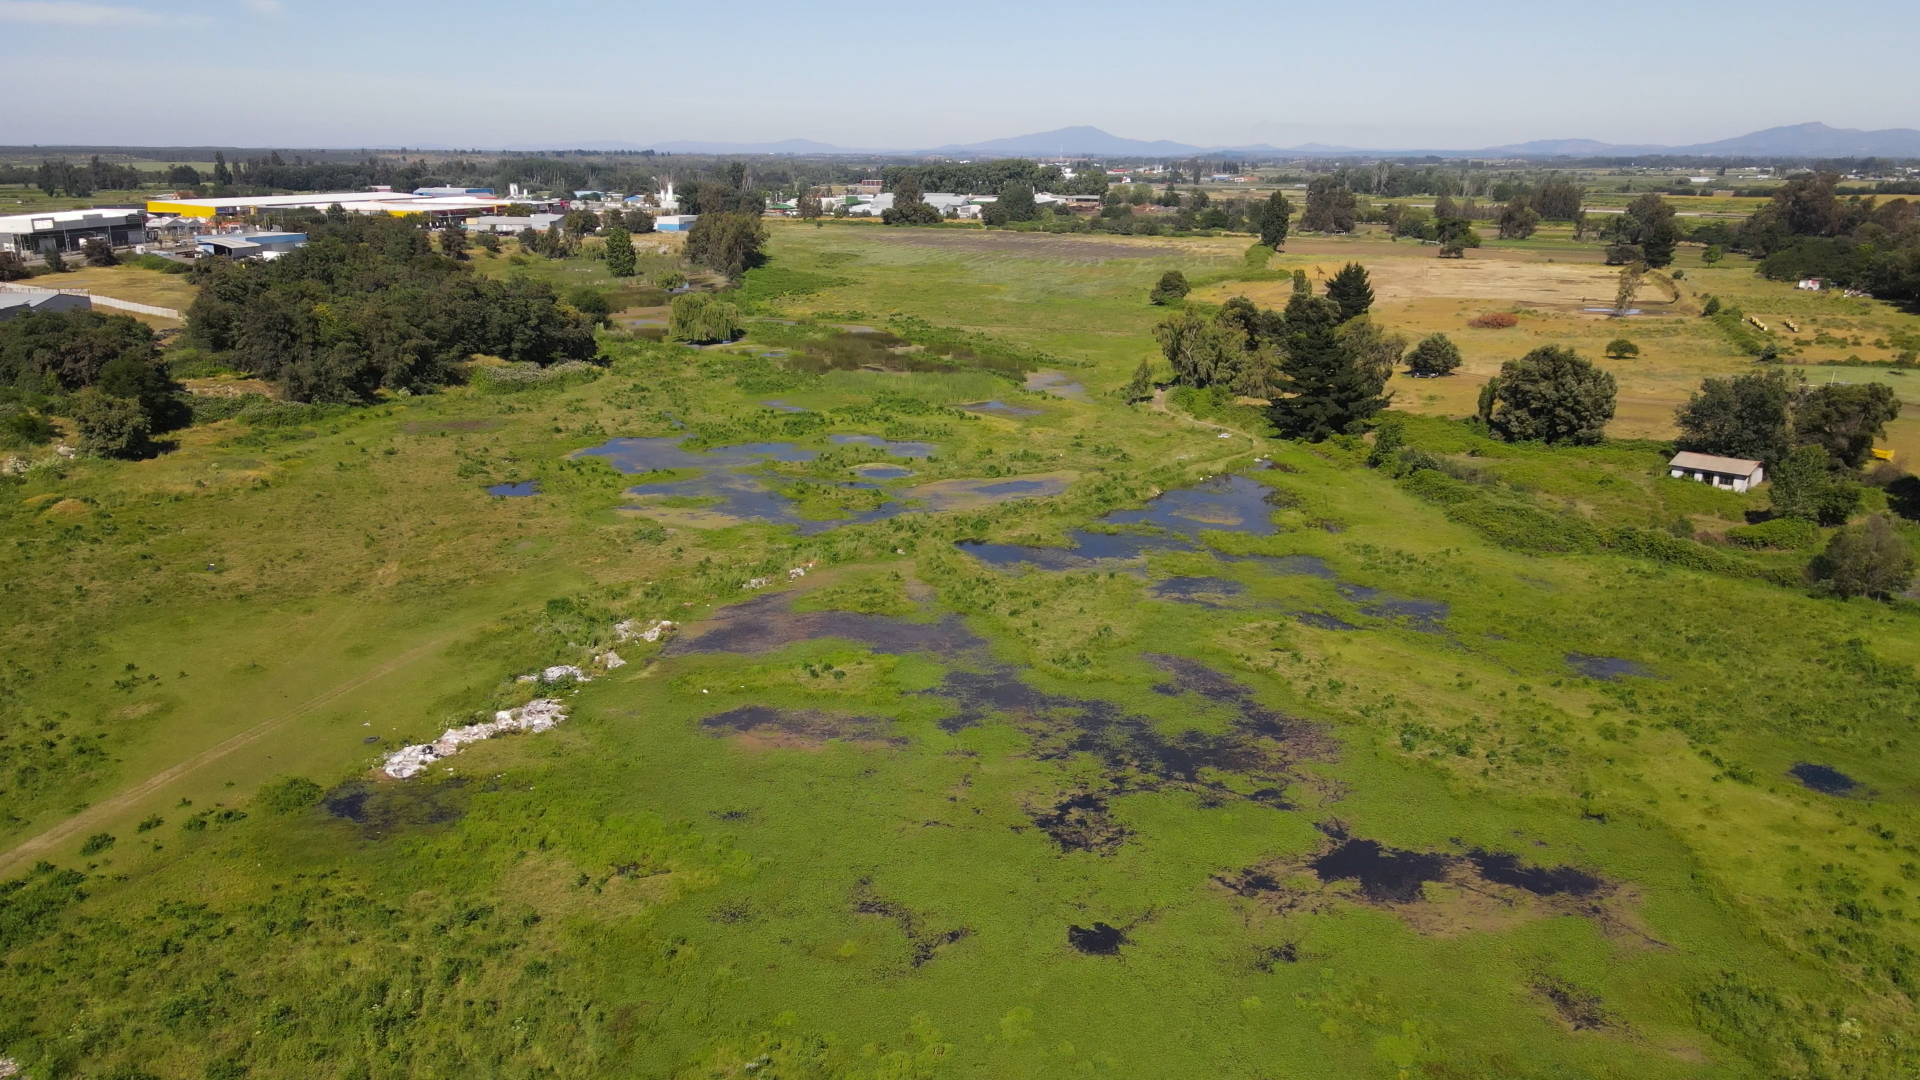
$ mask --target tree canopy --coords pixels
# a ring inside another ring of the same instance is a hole
[[[1288,235],[1293,206],[1284,193],[1276,190],[1261,206],[1257,229],[1262,245],[1278,250],[1283,247]]]
[[[433,253],[426,228],[403,219],[368,214],[310,225],[307,245],[272,262],[207,260],[194,268],[200,292],[188,312],[188,337],[196,346],[227,355],[239,369],[280,383],[288,397],[302,401],[365,401],[381,388],[423,390],[447,381],[453,364],[477,353],[539,363],[592,357],[597,349],[590,320],[559,300],[551,287],[523,277],[500,281],[477,275],[460,263]]]
[[[1382,394],[1383,378],[1362,362],[1351,341],[1343,340],[1339,331],[1344,320],[1340,306],[1328,298],[1296,294],[1290,301],[1281,322],[1280,396],[1269,408],[1269,418],[1284,436],[1318,442],[1334,435],[1353,433],[1387,406],[1388,398]]]
[[[1357,204],[1353,193],[1343,181],[1331,176],[1319,176],[1309,183],[1305,211],[1299,224],[1302,231],[1342,233],[1353,231],[1357,222]]]
[[[1836,465],[1857,468],[1867,461],[1875,440],[1884,436],[1886,424],[1900,416],[1901,403],[1891,387],[1883,383],[1833,384],[1813,387],[1805,393],[1794,410],[1795,437],[1800,443],[1822,446]]]
[[[1504,363],[1499,374],[1482,390],[1480,414],[1494,435],[1510,441],[1597,443],[1603,438],[1605,425],[1614,415],[1617,386],[1612,374],[1597,368],[1569,348],[1543,345],[1519,359]]]
[[[1349,262],[1328,281],[1326,287],[1326,296],[1340,307],[1343,321],[1366,314],[1375,298],[1368,273],[1362,265],[1356,262]]]
[[[767,239],[766,227],[758,214],[720,213],[700,216],[688,234],[684,253],[689,260],[725,274],[736,281],[748,270],[764,263],[763,247]]]
[[[1459,348],[1443,333],[1435,333],[1423,339],[1406,355],[1409,373],[1417,377],[1436,377],[1449,375],[1461,365],[1462,357]]]
[[[1768,371],[1723,378],[1708,378],[1675,415],[1681,435],[1675,442],[1678,449],[1760,461],[1770,467],[1787,455],[1793,444],[1791,411],[1795,386],[1782,371]]]

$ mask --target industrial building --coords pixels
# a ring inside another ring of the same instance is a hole
[[[92,309],[91,297],[83,293],[42,289],[14,285],[0,286],[0,321],[6,321],[30,312],[49,312],[83,311]]]
[[[554,224],[563,220],[563,214],[534,214],[529,216],[482,216],[465,219],[465,228],[472,232],[486,232],[508,234],[516,234],[528,228],[544,233]]]
[[[666,232],[679,232],[690,231],[697,219],[698,215],[663,215],[656,218],[655,223],[655,231]]]
[[[231,258],[257,258],[271,260],[305,245],[307,238],[304,233],[274,232],[254,233],[219,233],[202,235],[195,239],[200,253]]]
[[[147,242],[146,213],[138,209],[116,208],[91,209],[0,217],[0,249],[23,254],[43,254],[55,250],[66,252],[78,251],[87,240],[104,240],[115,247],[126,247]]]
[[[305,209],[324,211],[335,205],[355,213],[420,214],[436,220],[450,221],[503,208],[511,202],[545,210],[554,201],[519,197],[509,200],[486,194],[457,193],[441,194],[397,193],[389,190],[356,192],[204,198],[174,198],[150,200],[146,206],[149,213],[208,219],[249,215],[262,211]]]

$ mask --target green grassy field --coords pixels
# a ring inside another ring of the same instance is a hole
[[[1376,241],[1300,240],[1263,275],[1245,273],[1246,238],[1117,238],[776,224],[769,266],[746,283],[761,320],[738,345],[696,351],[611,336],[599,378],[509,394],[461,387],[282,427],[208,424],[149,462],[73,461],[1,480],[0,704],[0,1051],[34,1077],[1483,1077],[1899,1077],[1920,1066],[1914,1003],[1920,870],[1914,785],[1920,621],[1913,606],[1815,599],[1790,583],[1805,555],[1680,542],[1662,530],[1681,517],[1708,538],[1766,502],[1665,478],[1657,443],[1559,449],[1498,445],[1453,422],[1497,363],[1550,340],[1593,354],[1620,326],[1531,296],[1563,268],[1551,252],[1475,252],[1473,292],[1435,295],[1422,249]],[[1466,375],[1396,386],[1409,442],[1447,461],[1454,479],[1394,479],[1345,442],[1302,447],[1114,396],[1153,345],[1148,287],[1179,267],[1212,298],[1270,288],[1295,267],[1332,270],[1351,256],[1378,268],[1381,320],[1410,333],[1446,329],[1467,353]],[[1649,435],[1699,378],[1752,364],[1692,308],[1700,293],[1884,336],[1912,317],[1688,264],[1676,310],[1632,323],[1644,358],[1621,363],[1624,436]],[[1063,372],[1087,393],[1068,401],[987,371],[801,375],[776,361],[848,324],[943,334]],[[963,541],[1057,546],[1110,511],[1168,503],[1226,472],[1255,485],[1251,512],[1194,511],[1192,541],[1127,562],[996,568]],[[710,491],[637,500],[623,489],[696,473],[620,474],[585,448],[686,434],[697,447],[791,442],[813,459],[742,465],[740,475],[793,500],[804,527],[755,520]],[[476,743],[405,782],[376,773],[383,754],[546,693],[517,678],[553,663],[586,666],[557,729]],[[851,523],[874,499],[1046,478],[1064,492]],[[484,266],[601,285],[597,262]],[[1788,775],[1802,762],[1844,771],[1858,786],[1824,795]],[[901,458],[837,434],[932,443],[931,457]],[[681,624],[664,642],[618,639],[617,622]],[[1524,309],[1513,330],[1467,330],[1470,316]],[[496,499],[486,485],[531,479],[538,495]],[[1583,657],[1631,662],[1623,677],[1597,678]],[[954,410],[991,397],[1017,413]]]

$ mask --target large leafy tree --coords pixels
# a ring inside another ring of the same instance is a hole
[[[767,238],[765,226],[758,214],[722,213],[701,216],[689,232],[684,254],[691,260],[737,279],[764,261],[762,250]]]
[[[1343,320],[1356,318],[1367,313],[1375,298],[1368,273],[1362,265],[1356,262],[1349,262],[1327,282],[1326,291],[1327,297],[1339,306]]]
[[[1542,346],[1515,360],[1507,361],[1481,394],[1481,417],[1498,437],[1512,441],[1596,443],[1603,439],[1605,425],[1614,415],[1617,386],[1612,374],[1597,368],[1572,350],[1558,346]]]
[[[1770,507],[1776,516],[1800,519],[1830,526],[1843,524],[1857,508],[1861,497],[1861,488],[1856,482],[1835,474],[1824,450],[1817,445],[1798,446],[1775,466],[1770,476]]]
[[[1357,205],[1354,195],[1344,182],[1333,176],[1321,176],[1310,182],[1307,195],[1306,208],[1300,222],[1301,230],[1311,232],[1345,233],[1353,231],[1357,222]]]
[[[1885,434],[1885,425],[1900,416],[1901,404],[1891,387],[1883,383],[1835,384],[1814,387],[1804,395],[1794,412],[1795,437],[1799,442],[1823,447],[1835,464],[1857,469],[1868,458],[1874,441]]]
[[[1641,259],[1649,266],[1657,268],[1671,264],[1679,237],[1679,232],[1672,206],[1658,193],[1650,192],[1635,199],[1617,221],[1617,233],[1623,245],[1637,249]]]
[[[1795,386],[1782,371],[1768,371],[1725,378],[1708,378],[1675,415],[1680,434],[1675,444],[1679,449],[1760,461],[1770,467],[1783,459],[1794,445],[1791,411]]]
[[[1261,206],[1258,219],[1258,229],[1261,244],[1277,250],[1283,247],[1287,238],[1294,207],[1283,192],[1275,191]]]
[[[1269,408],[1270,419],[1285,436],[1319,442],[1334,435],[1349,433],[1380,412],[1388,403],[1373,375],[1364,369],[1337,332],[1343,320],[1339,305],[1323,297],[1296,295],[1289,303],[1284,317],[1283,354],[1278,390],[1281,395]]]
[[[921,186],[917,176],[912,170],[906,170],[894,185],[893,204],[881,212],[883,223],[887,225],[922,225],[937,224],[941,219],[939,212],[925,203]]]

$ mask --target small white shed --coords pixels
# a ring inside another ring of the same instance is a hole
[[[1762,462],[1683,451],[1676,454],[1669,463],[1669,475],[1674,478],[1703,482],[1742,493],[1765,480]]]

